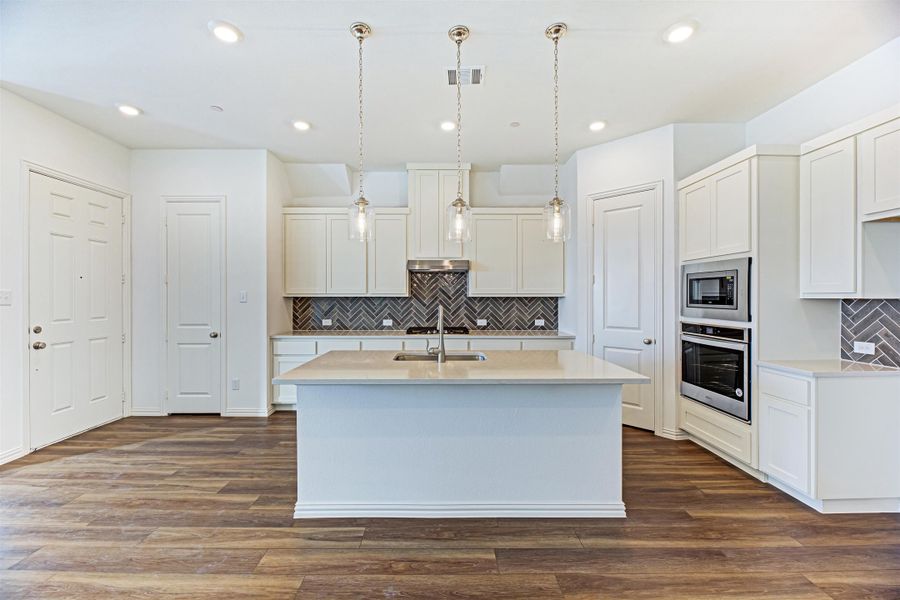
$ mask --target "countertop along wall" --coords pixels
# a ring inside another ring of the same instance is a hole
[[[26,307],[24,303],[27,283],[25,269],[27,253],[26,211],[27,203],[22,186],[24,179],[24,160],[91,182],[125,192],[129,191],[129,149],[6,90],[0,89],[0,111],[3,117],[0,132],[0,289],[12,291],[11,305],[0,307],[0,425],[0,464],[28,452],[25,396],[28,374]]]

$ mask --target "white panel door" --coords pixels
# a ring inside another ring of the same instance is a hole
[[[870,215],[876,218],[883,212],[900,210],[900,119],[896,119],[860,134],[857,139],[858,149],[860,208],[863,215]]]
[[[546,237],[542,215],[518,215],[518,280],[517,291],[519,295],[530,296],[560,296],[565,294],[565,244],[550,242]]]
[[[711,176],[712,196],[712,214],[710,218],[712,223],[711,256],[717,256],[751,251],[751,211],[750,166],[749,160]]]
[[[374,221],[374,240],[368,244],[367,252],[368,268],[368,295],[373,296],[405,296],[409,294],[407,262],[407,216],[400,214],[376,214]]]
[[[169,201],[166,207],[167,268],[166,281],[167,313],[167,398],[166,409],[168,413],[222,413],[222,359],[224,355],[222,326],[224,322],[224,250],[220,203],[216,201]]]
[[[827,295],[840,298],[856,294],[856,236],[855,143],[853,137],[804,155],[800,158],[800,230],[799,234],[800,244],[800,290],[802,294]]]
[[[292,296],[322,295],[326,293],[326,219],[324,215],[289,214],[284,216],[284,295]]]
[[[517,217],[513,214],[480,214],[473,216],[472,222],[473,230],[472,240],[469,245],[469,258],[471,262],[469,274],[469,296],[478,296],[514,295],[516,291],[517,251]]]
[[[29,386],[31,447],[38,448],[122,416],[123,391],[123,304],[122,199],[41,175],[32,173],[29,177],[30,195],[29,231],[29,273],[30,361]]]
[[[593,316],[594,330],[593,355],[650,377],[650,385],[623,385],[623,422],[627,425],[653,430],[655,426],[655,356],[654,347],[656,338],[655,301],[657,293],[655,267],[655,190],[645,190],[594,201],[594,265]]]
[[[366,275],[366,243],[362,241],[349,239],[348,231],[349,219],[345,216],[338,216],[328,215],[326,221],[327,232],[326,289],[328,295],[341,295],[356,296],[365,295],[367,286]]]
[[[709,257],[712,251],[711,214],[711,188],[709,180],[704,180],[682,190],[679,195],[680,213],[679,224],[680,246],[680,261]]]

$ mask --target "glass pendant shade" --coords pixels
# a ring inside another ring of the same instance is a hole
[[[369,205],[365,198],[360,198],[349,207],[348,212],[348,234],[351,241],[367,242],[372,240],[374,236],[374,210]]]
[[[469,206],[463,199],[458,197],[454,202],[449,205],[447,209],[446,221],[447,227],[447,240],[453,242],[466,242],[471,241],[471,210]]]
[[[571,239],[572,235],[571,213],[569,205],[558,198],[554,198],[545,206],[543,210],[546,238],[553,242],[563,242]]]

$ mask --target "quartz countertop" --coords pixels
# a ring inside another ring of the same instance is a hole
[[[648,377],[586,354],[570,350],[552,351],[485,351],[485,361],[436,363],[432,362],[394,361],[395,351],[331,351],[275,378],[272,383],[280,385],[408,384],[639,384],[651,382]]]
[[[826,360],[758,360],[758,366],[809,377],[880,376],[893,376],[900,377],[900,369],[872,364],[833,359]]]
[[[404,330],[295,330],[269,336],[273,339],[281,338],[312,337],[316,338],[327,337],[342,337],[361,338],[372,337],[385,338],[436,337],[438,334],[406,334]],[[472,329],[469,334],[445,334],[444,338],[477,338],[481,337],[504,338],[516,338],[529,337],[559,339],[574,339],[576,335],[555,330],[484,330]]]

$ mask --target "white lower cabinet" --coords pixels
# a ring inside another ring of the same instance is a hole
[[[810,462],[811,458],[810,443],[811,415],[810,408],[763,393],[760,396],[760,419],[764,424],[760,437],[760,466],[761,470],[804,494],[810,494]]]

